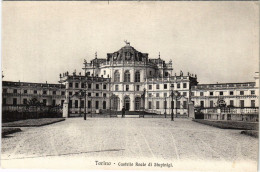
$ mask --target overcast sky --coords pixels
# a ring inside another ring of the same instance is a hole
[[[144,53],[149,53],[149,58],[157,58],[159,53],[167,62],[172,58],[174,70],[177,74],[181,69],[185,74],[188,72],[197,74],[199,83],[234,82],[242,82],[253,81],[254,72],[258,71],[259,59],[259,15],[258,2],[159,2],[108,2],[64,2],[13,2],[3,1],[2,28],[2,69],[4,73],[4,80],[12,81],[41,82],[57,83],[59,79],[59,74],[66,71],[73,72],[74,70],[81,71],[83,60],[90,61],[95,55],[96,50],[99,58],[106,58],[106,53],[115,52],[125,45],[124,40],[128,40],[135,49]]]

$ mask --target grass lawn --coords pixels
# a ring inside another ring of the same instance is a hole
[[[2,127],[37,127],[45,125],[52,124],[58,122],[63,121],[66,119],[64,118],[40,118],[38,119],[31,119],[16,121],[4,123],[2,123]]]
[[[204,124],[224,129],[231,129],[248,130],[258,130],[258,127],[259,123],[257,122],[253,122],[231,121],[215,121],[199,119],[193,119],[193,121]]]
[[[17,132],[20,132],[22,130],[19,128],[2,128],[2,137],[7,135],[10,134]]]

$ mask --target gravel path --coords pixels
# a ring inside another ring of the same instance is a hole
[[[23,132],[16,133],[2,139],[2,167],[27,167],[58,168],[127,168],[125,167],[119,167],[118,163],[123,162],[144,162],[173,163],[171,170],[177,169],[182,170],[199,169],[212,170],[212,167],[217,168],[222,171],[224,170],[247,171],[256,170],[257,165],[258,143],[258,139],[248,136],[240,134],[241,130],[226,130],[212,127],[194,122],[188,119],[176,119],[173,123],[168,119],[144,118],[88,118],[86,122],[80,118],[72,118],[63,122],[41,127],[33,128],[23,128]],[[97,165],[95,161],[109,161],[113,163],[109,166]],[[135,166],[133,169],[139,168]]]

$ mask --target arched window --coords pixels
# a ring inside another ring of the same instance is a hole
[[[135,110],[140,110],[141,106],[140,108],[141,104],[141,98],[140,97],[136,97],[135,100]]]
[[[135,74],[135,82],[140,82],[140,72],[138,70]]]
[[[114,82],[120,82],[120,75],[119,71],[115,71],[114,78]]]
[[[124,74],[124,82],[130,82],[130,72],[127,70]]]

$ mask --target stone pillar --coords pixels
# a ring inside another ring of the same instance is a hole
[[[119,99],[119,111],[121,111],[124,105],[124,97],[122,93],[118,95]]]
[[[191,101],[188,105],[189,111],[189,118],[195,118],[194,106],[192,102]]]
[[[129,95],[130,99],[130,110],[128,111],[134,111],[135,109],[135,95],[133,94],[131,94]]]
[[[68,118],[69,116],[69,89],[68,91],[69,87],[69,83],[67,81],[65,84],[66,91],[65,92],[65,100],[63,106],[63,116],[64,118]]]
[[[64,102],[63,105],[63,118],[68,118],[69,117],[68,114],[69,116],[69,112],[68,109],[69,111],[68,107],[70,105],[66,102]]]

